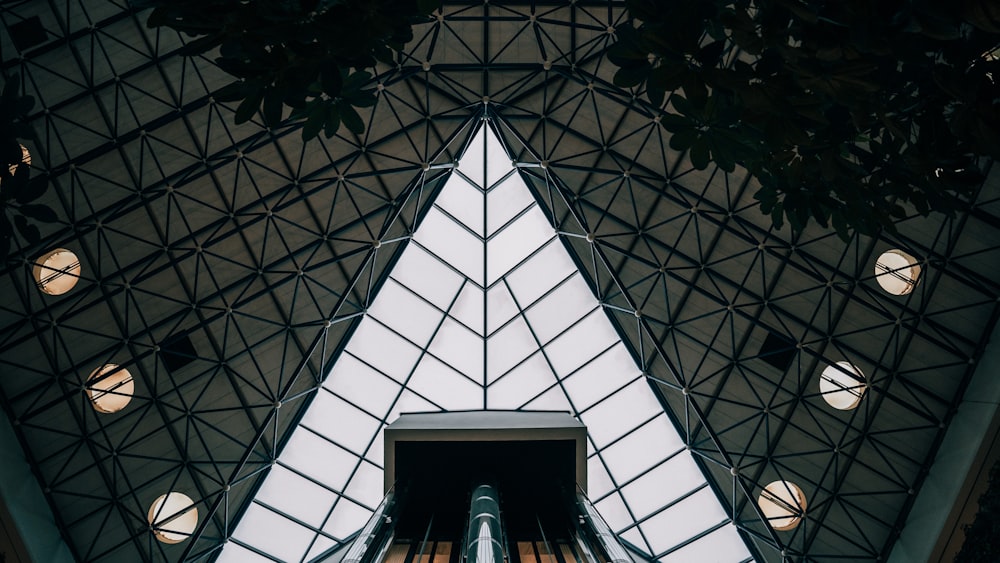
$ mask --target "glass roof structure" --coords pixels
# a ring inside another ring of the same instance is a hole
[[[621,536],[651,556],[664,561],[749,561],[750,554],[662,408],[542,211],[489,127],[482,125],[460,159],[458,168],[436,198],[297,428],[218,561],[251,561],[260,553],[278,561],[308,561],[330,549],[362,527],[382,499],[382,428],[403,412],[509,409],[569,411],[588,425],[590,493],[600,513]]]
[[[566,409],[591,427],[591,496],[624,539],[653,558],[676,559],[706,543],[728,546],[725,561],[884,562],[891,555],[1000,316],[1000,175],[994,167],[964,213],[924,218],[913,213],[897,222],[898,233],[843,240],[814,224],[798,235],[774,229],[753,198],[757,185],[745,170],[694,169],[686,153],[673,150],[643,92],[618,88],[604,50],[627,19],[623,1],[447,2],[438,17],[415,27],[415,37],[392,64],[374,68],[378,103],[364,110],[365,132],[302,143],[299,123],[268,128],[258,119],[234,126],[235,107],[211,96],[231,80],[209,59],[180,54],[187,37],[145,27],[146,17],[122,0],[21,1],[0,3],[0,59],[4,76],[19,74],[25,93],[34,96],[31,175],[51,185],[40,201],[55,210],[58,221],[40,224],[39,244],[15,237],[11,258],[0,266],[0,400],[14,440],[3,454],[23,454],[57,535],[77,561],[213,561],[256,550],[295,562],[347,540],[378,502],[380,426],[403,409]],[[147,517],[151,505],[169,491],[194,501],[199,521],[191,536],[172,545],[157,541]],[[765,486],[782,480],[799,487],[809,507],[794,529],[775,530],[757,504]],[[78,257],[79,281],[59,296],[38,289],[35,262],[58,249]],[[894,250],[913,258],[902,294],[886,292],[879,257]],[[308,440],[344,471],[319,479],[296,451]],[[296,530],[287,554],[250,531],[266,524]],[[108,364],[128,371],[128,386],[105,390],[87,379]],[[132,394],[116,412],[98,412],[88,391]],[[277,492],[314,495],[320,501],[303,508]],[[690,527],[660,534],[680,511]],[[365,387],[353,387],[344,370],[368,375]],[[825,379],[821,373],[835,365],[853,366]]]

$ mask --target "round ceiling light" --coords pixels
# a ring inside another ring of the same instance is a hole
[[[183,493],[175,492],[170,492],[157,498],[150,506],[147,517],[155,537],[163,543],[174,544],[184,541],[194,532],[198,522],[198,511],[192,499]]]
[[[762,491],[758,499],[758,504],[763,514],[772,528],[778,531],[787,531],[795,528],[801,521],[804,515],[806,507],[806,499],[804,494],[798,486],[788,481],[779,480],[768,484]]]
[[[910,293],[918,281],[921,271],[918,261],[912,256],[898,249],[894,249],[885,252],[877,259],[874,270],[876,280],[883,289],[892,295],[906,295]]]
[[[848,410],[856,408],[862,399],[866,390],[865,377],[861,370],[856,366],[846,361],[841,361],[826,367],[821,374],[819,384],[821,393],[824,400],[833,407],[842,410]]]
[[[112,413],[120,411],[131,401],[134,390],[133,378],[128,370],[115,364],[106,364],[91,373],[87,381],[86,392],[95,410],[102,413]]]
[[[60,295],[66,293],[75,286],[79,279],[81,271],[81,265],[79,259],[72,251],[60,248],[44,254],[36,260],[33,269],[33,275],[36,283],[40,290],[51,295]]]

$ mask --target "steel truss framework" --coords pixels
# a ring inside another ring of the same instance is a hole
[[[78,560],[168,561],[213,559],[227,538],[358,323],[467,143],[468,121],[489,112],[509,154],[709,479],[755,555],[762,560],[878,561],[891,550],[997,317],[1000,259],[1000,181],[993,173],[966,214],[900,220],[898,236],[843,241],[814,227],[794,238],[772,229],[753,204],[754,182],[743,171],[693,170],[685,154],[675,152],[640,93],[615,88],[603,50],[625,18],[620,2],[449,3],[438,19],[420,27],[396,67],[377,68],[381,92],[365,133],[302,144],[297,127],[232,126],[234,107],[212,101],[211,92],[229,81],[208,60],[181,58],[182,37],[144,28],[145,16],[119,1],[29,0],[0,6],[0,56],[5,74],[20,74],[26,91],[38,100],[33,121],[39,139],[30,145],[34,175],[48,174],[52,186],[43,201],[56,209],[61,222],[43,226],[41,245],[18,247],[18,258],[4,265],[0,309],[0,387],[4,406],[70,548]],[[177,488],[191,492],[201,515],[195,537],[173,547],[157,542],[149,532],[145,514],[153,498]],[[776,533],[760,519],[755,502],[762,487],[775,479],[793,480],[806,493],[809,507],[802,526]],[[136,378],[135,396],[125,411],[97,414],[81,390],[91,371],[107,362],[125,366]],[[30,277],[33,259],[58,246],[76,251],[84,267],[78,287],[60,298],[41,294]],[[837,411],[824,402],[817,385],[823,367],[844,359],[861,368],[869,389],[857,410]],[[920,257],[923,274],[912,294],[889,296],[874,281],[874,258],[893,247]],[[47,40],[37,45],[14,45],[15,31],[37,18]]]

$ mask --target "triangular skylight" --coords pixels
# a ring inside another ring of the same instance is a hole
[[[219,561],[309,561],[345,540],[363,525],[382,498],[383,427],[403,412],[494,409],[565,410],[582,419],[590,432],[589,495],[612,528],[633,545],[665,561],[749,561],[749,552],[599,304],[489,126],[482,126],[401,256],[381,290],[227,544]]]

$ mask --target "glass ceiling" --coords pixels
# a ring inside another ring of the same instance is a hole
[[[589,433],[589,496],[613,529],[634,546],[662,561],[749,561],[750,554],[625,347],[490,127],[482,126],[400,258],[234,532],[218,561],[310,561],[341,543],[363,526],[382,498],[383,428],[402,412],[496,409],[569,411],[587,425]]]

